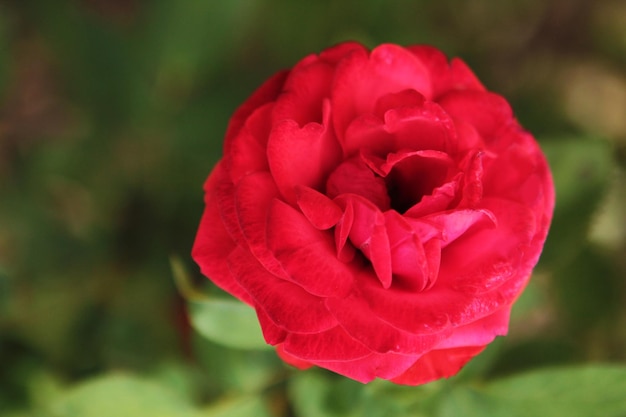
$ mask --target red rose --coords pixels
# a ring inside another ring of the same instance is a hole
[[[497,336],[506,334],[511,306],[525,286],[541,252],[552,215],[554,194],[550,171],[536,141],[517,123],[507,102],[498,95],[488,92],[464,63],[456,58],[449,63],[441,52],[429,46],[403,47],[387,44],[370,51],[356,43],[344,43],[302,60],[292,69],[275,75],[257,90],[235,113],[227,130],[223,157],[205,183],[205,207],[192,255],[212,282],[255,308],[267,343],[275,345],[282,360],[302,368],[313,364],[363,382],[378,378],[414,385],[453,375]]]

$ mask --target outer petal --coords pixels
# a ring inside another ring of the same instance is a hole
[[[485,91],[484,87],[465,63],[459,59],[455,58],[449,64],[447,57],[440,51],[433,47],[425,45],[410,46],[407,49],[416,55],[425,65],[428,68],[431,75],[433,95],[430,99],[435,99],[441,95],[451,90],[468,90]]]
[[[281,343],[280,345],[276,346],[276,351],[278,355],[282,360],[291,365],[299,369],[304,370],[314,366],[311,362],[306,361],[284,351],[284,347]]]
[[[399,376],[392,379],[392,382],[405,385],[418,385],[442,378],[447,378],[454,375],[471,359],[483,350],[486,346],[472,346],[466,347],[437,350],[432,351],[419,358],[406,372]]]
[[[367,54],[368,50],[361,44],[357,42],[353,41],[346,41],[326,49],[321,52],[319,58],[335,66],[343,60],[353,54]]]
[[[444,349],[471,346],[481,346],[486,345],[494,340],[496,336],[502,336],[507,334],[511,309],[511,305],[506,305],[494,313],[466,325],[457,328],[452,331],[450,336],[437,345],[437,349]]]
[[[246,121],[244,125],[236,136],[231,140],[229,148],[229,169],[230,177],[233,183],[237,183],[242,177],[251,173],[261,171],[269,171],[266,153],[267,142],[270,128],[269,121],[273,106],[273,103],[268,103],[263,106],[255,110]]]
[[[392,287],[385,291],[370,280],[360,279],[356,284],[372,309],[379,317],[391,323],[396,327],[417,334],[428,334],[445,330],[449,326],[456,327],[469,323],[493,313],[514,300],[525,285],[530,274],[531,267],[525,258],[536,260],[537,249],[531,246],[535,231],[535,217],[524,207],[511,202],[487,200],[483,201],[486,208],[494,214],[498,222],[497,228],[491,229],[478,228],[475,232],[466,234],[443,250],[437,282],[427,292],[411,293]]]
[[[241,285],[251,296],[257,309],[262,309],[275,325],[289,332],[316,333],[324,331],[336,326],[338,322],[327,310],[322,299],[312,295],[296,285],[272,275],[259,264],[254,257],[243,249],[239,248],[232,252],[228,259],[228,263],[233,275]]]
[[[332,371],[363,383],[367,383],[376,378],[391,379],[407,371],[415,361],[415,357],[391,353],[381,354],[373,353],[368,356],[359,359],[347,361],[314,361],[317,365]]]
[[[394,45],[381,45],[372,51],[368,57],[364,52],[355,52],[350,55],[338,65],[331,100],[336,113],[334,119],[334,126],[340,140],[349,123],[358,115],[372,113],[379,97],[388,94],[410,89],[415,90],[425,96],[429,96],[431,87],[428,71],[418,59],[404,48]]]
[[[192,256],[200,267],[203,274],[208,277],[218,286],[248,304],[253,304],[252,299],[249,295],[232,276],[226,262],[227,257],[235,250],[236,246],[230,235],[224,227],[215,195],[215,191],[218,186],[222,171],[221,165],[218,164],[206,182],[206,206],[192,250]]]
[[[425,335],[415,335],[397,328],[390,323],[383,320],[374,313],[364,299],[357,295],[352,295],[342,299],[332,298],[326,300],[326,306],[337,319],[341,325],[349,334],[372,350],[379,353],[398,353],[406,355],[421,355],[433,348],[443,341],[450,335],[450,331]]]
[[[532,136],[517,126],[512,126],[510,130],[504,133],[502,138],[494,144],[499,157],[489,159],[485,162],[483,183],[485,194],[510,199],[529,206],[536,212],[551,214],[554,203],[554,199],[552,179],[547,162],[538,145]]]
[[[532,241],[537,232],[537,219],[529,208],[517,203],[502,199],[486,198],[481,201],[482,208],[489,211],[497,223],[496,228],[477,228],[472,232],[468,232],[447,247],[442,254],[442,267],[438,281],[440,285],[470,293],[478,300],[477,292],[488,292],[505,281],[525,282],[530,273],[530,268],[522,266],[528,257],[534,257],[539,248],[532,247]]]
[[[276,345],[282,343],[287,335],[287,331],[275,323],[270,316],[266,313],[264,309],[260,307],[256,307],[256,311],[259,322],[261,326],[263,335],[266,342],[271,345]]]
[[[268,172],[258,172],[242,178],[235,190],[235,205],[238,222],[248,248],[266,270],[277,276],[286,278],[287,274],[268,248],[267,239],[267,222],[268,214],[271,203],[278,195],[278,191],[272,178]]]
[[[286,352],[303,360],[310,361],[315,364],[318,361],[349,361],[362,358],[371,354],[371,350],[348,334],[341,326],[337,326],[314,335],[297,333],[291,333],[286,337],[285,341],[282,345],[282,349]]]
[[[488,142],[492,140],[505,128],[513,122],[513,113],[507,101],[499,95],[489,92],[467,91],[453,91],[443,96],[438,102],[452,117],[460,121],[468,123],[474,126],[479,134]]]
[[[271,120],[275,123],[279,123],[284,120],[293,120],[300,126],[304,126],[309,123],[323,123],[323,101],[330,96],[330,89],[334,74],[334,69],[332,65],[312,54],[298,63],[291,71],[284,85],[282,93],[276,102]]]
[[[320,297],[341,296],[348,294],[352,288],[354,280],[354,273],[351,265],[342,262],[336,258],[333,235],[329,232],[318,230],[299,212],[288,205],[278,200],[274,200],[270,209],[268,220],[268,244],[271,250],[287,272],[289,279],[309,293]]]

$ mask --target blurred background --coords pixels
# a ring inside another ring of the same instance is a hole
[[[72,413],[54,404],[108,403],[96,394],[88,400],[75,393],[84,381],[113,381],[107,376],[133,375],[150,382],[156,403],[166,397],[158,389],[168,390],[213,416],[235,404],[226,414],[314,416],[300,397],[310,381],[288,386],[288,370],[270,351],[252,352],[230,349],[200,337],[188,324],[184,300],[175,287],[169,258],[176,255],[197,284],[206,284],[189,256],[203,205],[202,183],[221,154],[222,139],[230,114],[267,76],[341,40],[356,39],[371,47],[380,43],[431,44],[465,60],[489,89],[506,96],[521,123],[537,137],[551,162],[557,187],[557,209],[545,251],[530,286],[516,307],[509,337],[498,339],[465,374],[482,381],[555,364],[626,363],[626,2],[618,0],[431,1],[421,0],[361,0],[298,2],[283,0],[1,0],[0,5],[0,416],[108,414]],[[102,390],[144,392],[139,379],[129,378]],[[341,393],[357,392],[358,386],[321,372],[319,381],[342,385]],[[227,403],[242,392],[255,402]]]

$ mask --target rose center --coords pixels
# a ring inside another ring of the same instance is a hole
[[[435,188],[441,185],[447,180],[450,171],[450,167],[447,160],[432,158],[425,158],[419,155],[406,158],[395,164],[391,170],[385,178],[386,187],[390,202],[390,207],[402,214],[421,201],[423,197],[431,194]]]

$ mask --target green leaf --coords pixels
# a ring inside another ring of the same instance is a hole
[[[71,389],[54,402],[50,410],[52,417],[139,417],[143,416],[156,417],[188,417],[195,416],[196,411],[189,402],[175,393],[151,381],[124,374],[114,374],[95,379],[81,384]]]
[[[197,302],[188,302],[192,325],[201,335],[214,342],[228,347],[242,349],[272,349],[264,340],[256,314],[253,308],[239,301],[220,299],[212,299],[207,301]]]
[[[624,417],[626,413],[626,366],[596,365],[590,366],[540,370],[495,381],[481,388],[458,387],[443,399],[438,417],[455,417],[459,416],[474,417],[534,417],[539,416],[562,417]]]

